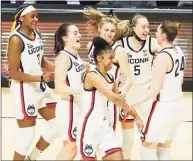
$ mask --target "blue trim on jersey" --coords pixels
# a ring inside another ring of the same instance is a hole
[[[110,84],[114,83],[114,80],[113,82],[112,77],[111,79],[108,73],[107,74],[107,75],[110,79],[112,82],[109,82],[109,80],[107,80],[101,72],[96,68],[95,68],[104,79]],[[93,70],[93,72],[94,72],[94,71]]]
[[[131,36],[128,36],[126,40],[127,42],[128,47],[133,51],[136,53],[140,52],[144,47],[146,43],[146,39],[140,49],[137,51],[132,48],[129,43],[129,37]]]
[[[90,53],[93,46],[94,46],[93,43],[92,43],[88,51],[88,55]]]
[[[69,56],[70,62],[70,68],[69,66],[68,70],[69,72],[72,67],[72,60]]]
[[[33,29],[32,31],[34,34],[34,39],[32,39],[28,37],[19,31],[19,29],[16,31],[19,33],[27,39],[31,41],[34,41],[36,38],[36,33]]]
[[[111,48],[115,43],[115,40],[111,46],[110,44]]]
[[[69,54],[77,60],[78,58],[68,51],[64,49],[62,50],[66,52]]]
[[[114,52],[117,48],[118,47],[123,47],[121,45],[118,45],[114,48]]]
[[[166,51],[163,51],[158,54],[164,53],[168,54],[170,57],[172,61],[172,67],[170,71],[165,73],[167,74],[171,73],[174,67],[174,62],[172,57],[170,53]]]
[[[160,53],[166,49],[173,49],[175,47],[170,46],[172,47],[167,47],[162,49],[159,53]]]
[[[122,37],[121,39],[120,39],[122,43],[122,47],[124,48],[125,46],[124,45],[124,41]]]

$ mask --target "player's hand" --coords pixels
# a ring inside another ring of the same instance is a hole
[[[123,121],[127,121],[126,120],[130,114],[132,110],[131,108],[126,108],[128,109],[123,109]]]
[[[43,75],[43,78],[44,82],[49,82],[54,81],[54,73],[47,73]]]
[[[135,123],[138,129],[138,130],[142,130],[144,127],[144,125],[140,117],[138,115],[135,119]]]
[[[124,100],[126,100],[126,95],[127,91],[123,88],[119,88],[119,96]]]

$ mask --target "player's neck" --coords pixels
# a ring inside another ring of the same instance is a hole
[[[136,45],[136,47],[141,46],[145,43],[143,42],[141,42],[137,40],[133,35],[130,40],[131,40],[131,43],[132,45]]]
[[[114,41],[112,41],[108,44],[110,44],[111,47],[114,43]]]
[[[79,52],[71,47],[66,46],[65,48],[64,46],[64,50],[66,50],[75,56],[77,56],[78,53]]]
[[[172,43],[168,42],[163,42],[161,45],[161,47],[162,49],[170,47],[174,47],[174,45]]]
[[[18,30],[26,36],[30,38],[34,35],[33,34],[32,30],[27,28],[22,28],[22,27]]]
[[[107,74],[107,72],[104,68],[104,67],[97,65],[96,67],[99,72],[100,70],[100,73],[104,76],[108,75]]]

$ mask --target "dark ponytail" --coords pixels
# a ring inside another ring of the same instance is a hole
[[[62,49],[63,51],[63,49],[65,45],[65,44],[62,39],[62,36],[67,36],[69,26],[71,25],[69,24],[62,24],[55,33],[55,38],[54,53],[57,55]]]
[[[19,19],[20,19],[21,14],[24,10],[24,9],[28,7],[29,5],[24,4],[20,6],[19,6],[16,11],[15,13],[14,20],[14,21],[11,28],[11,32],[9,33],[11,33],[17,28],[20,23],[21,23]]]
[[[96,64],[97,62],[97,56],[103,55],[102,54],[106,51],[112,51],[113,53],[113,50],[109,44],[106,40],[100,37],[95,37],[93,40],[94,49],[93,54]]]

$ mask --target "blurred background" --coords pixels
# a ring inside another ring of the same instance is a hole
[[[32,4],[38,9],[39,15],[39,22],[38,27],[41,33],[44,45],[44,54],[47,59],[54,62],[55,58],[54,51],[54,34],[58,27],[64,22],[68,23],[72,23],[76,25],[80,30],[82,37],[81,42],[82,46],[79,52],[80,56],[85,60],[88,59],[87,55],[86,44],[94,37],[86,29],[86,20],[83,16],[82,12],[85,6],[91,6],[105,13],[108,13],[110,9],[113,9],[116,14],[120,19],[124,19],[128,20],[132,18],[134,14],[139,13],[145,15],[148,19],[150,23],[150,36],[155,37],[156,28],[162,21],[167,20],[172,20],[181,22],[183,25],[183,27],[177,38],[175,42],[176,45],[180,46],[185,54],[186,58],[187,65],[185,69],[183,91],[192,91],[192,1],[141,1],[125,1],[107,0],[93,1],[71,0],[52,1],[50,0],[45,1],[33,0],[25,0],[21,1],[15,0],[7,0],[5,1],[1,1],[1,87],[8,87],[8,82],[6,78],[8,75],[8,68],[6,52],[7,45],[11,27],[12,23],[14,19],[14,14],[17,7],[24,3]],[[49,87],[54,87],[54,83],[49,83]]]

